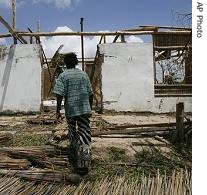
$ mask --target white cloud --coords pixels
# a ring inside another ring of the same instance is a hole
[[[45,53],[48,58],[50,58],[54,55],[56,51],[60,46],[61,45],[63,45],[62,50],[61,48],[60,53],[62,53],[75,52],[80,59],[81,57],[81,37],[79,36],[54,36],[50,37],[41,37],[41,42]],[[97,44],[98,44],[100,40],[100,36],[96,36],[92,37],[84,36],[84,56],[88,58],[91,57],[95,57],[95,55],[97,48]],[[144,41],[140,38],[136,36],[128,36],[126,39],[127,42],[142,42]],[[61,26],[63,27],[57,27],[55,31],[53,32],[73,32],[73,30],[66,26]],[[114,36],[107,36],[106,39],[106,43],[112,43],[114,39]],[[6,39],[1,38],[3,39],[0,39],[0,44],[6,44]],[[120,39],[116,41],[119,43]],[[103,32],[107,32],[109,31],[105,31]]]
[[[39,3],[54,4],[57,8],[62,9],[64,9],[72,6],[72,3],[75,3],[81,1],[79,0],[72,0],[74,1],[70,0],[34,0],[31,2],[35,3]]]
[[[131,35],[132,36],[128,36],[126,39],[126,42],[139,42],[143,43],[144,42],[141,38],[137,36]]]
[[[10,8],[11,6],[11,1],[9,0],[0,0],[0,7],[5,8]]]
[[[54,36],[52,37],[42,37],[41,40],[43,47],[47,57],[49,58],[53,56],[55,52],[59,47],[59,46],[63,44],[64,45],[60,52],[61,53],[75,52],[80,59],[81,55],[81,40],[80,36]],[[95,53],[97,48],[97,44],[98,44],[100,40],[100,36],[89,37],[85,36],[84,39],[84,53],[85,57],[95,57]],[[140,38],[136,36],[128,36],[126,39],[127,42],[142,42],[144,41]],[[64,27],[57,27],[55,31],[56,32],[73,32],[71,31],[73,30],[66,26],[62,26]],[[107,36],[106,38],[106,42],[109,43],[113,42],[114,38],[114,36]]]
[[[11,8],[12,6],[12,0],[0,0],[0,7],[3,8]],[[27,2],[24,0],[16,0],[16,6],[19,7],[25,4]]]
[[[4,38],[0,38],[0,45],[6,45],[7,43],[6,44],[6,39]]]
[[[30,1],[22,0],[16,0],[16,3],[18,7],[30,2],[31,3],[36,4],[41,3],[50,4],[54,4],[57,8],[62,9],[68,8],[73,6],[71,5],[77,3],[81,0],[34,0]],[[5,8],[11,8],[12,4],[12,0],[0,0],[0,7]]]

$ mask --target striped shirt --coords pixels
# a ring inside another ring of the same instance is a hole
[[[65,113],[67,117],[77,116],[85,114],[90,114],[91,110],[89,100],[89,96],[92,95],[92,89],[90,81],[88,75],[83,71],[79,69],[75,68],[71,69],[67,69],[62,73],[61,73],[56,81],[53,92],[60,95],[64,97],[64,103]]]

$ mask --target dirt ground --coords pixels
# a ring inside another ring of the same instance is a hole
[[[123,113],[108,113],[102,114],[93,113],[91,119],[92,145],[92,154],[91,169],[87,178],[102,178],[119,174],[137,178],[143,172],[150,175],[155,175],[158,170],[166,171],[170,175],[173,170],[185,169],[186,165],[190,171],[192,166],[191,153],[183,154],[177,153],[171,143],[166,138],[162,136],[166,127],[156,127],[162,130],[160,135],[156,134],[160,131],[154,131],[152,124],[175,124],[175,114],[169,114]],[[50,170],[65,171],[68,173],[73,173],[73,169],[67,158],[67,153],[62,153],[62,151],[68,151],[69,141],[67,137],[68,131],[67,124],[65,119],[60,123],[57,124],[55,118],[55,111],[36,115],[0,116],[0,137],[5,134],[13,135],[10,141],[4,143],[0,140],[0,149],[3,153],[0,152],[0,159],[5,151],[23,150],[26,156],[22,157],[25,161],[28,159],[31,165],[27,169],[32,171],[34,167],[40,171]],[[39,156],[35,161],[30,159],[31,152],[36,151],[35,147],[42,151],[43,147],[52,147],[52,151],[61,150],[58,154],[52,157],[47,155],[42,159],[46,158],[44,168],[40,166],[42,162]],[[53,139],[60,135],[65,135],[66,139],[59,142]],[[11,169],[6,167],[5,162],[0,161],[0,165],[5,168],[0,171],[8,171]],[[152,132],[146,131],[145,126],[146,125]],[[15,156],[10,157],[15,160]]]
[[[121,148],[125,150],[128,156],[132,157],[138,152],[144,149],[151,148],[146,145],[142,145],[142,143],[149,143],[157,145],[161,145],[163,143],[151,137],[152,138],[124,137],[123,139],[122,135],[117,135],[116,138],[113,138],[113,135],[109,137],[92,137],[92,145],[94,158],[105,158],[107,155],[107,148],[112,147],[116,147]],[[41,115],[32,115],[10,116],[0,116],[0,132],[4,133],[8,132],[13,134],[21,132],[30,132],[34,134],[36,133],[41,134],[52,134],[54,129],[58,129],[57,126],[62,126],[67,132],[67,125],[65,121],[61,124],[56,125],[54,124],[50,125],[38,124],[28,124],[28,121],[31,120],[44,118],[45,119],[54,119],[55,115],[54,113],[45,114]],[[93,124],[94,120],[97,123],[104,121],[105,124],[110,126],[111,125],[136,125],[145,124],[168,123],[175,122],[175,114],[156,114],[120,113],[122,114],[116,113],[117,114],[113,114],[93,115],[91,120],[92,122],[93,131],[97,131]],[[165,152],[169,152],[171,149],[167,146],[159,146],[159,149]],[[139,146],[132,146],[136,142]]]

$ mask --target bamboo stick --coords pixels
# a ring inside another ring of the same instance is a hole
[[[92,182],[87,181],[83,181],[76,186],[67,184],[60,180],[62,174],[55,172],[47,170],[25,171],[7,171],[0,169],[0,174],[5,176],[0,179],[0,192],[3,194],[15,195],[18,194],[22,195],[25,194],[51,194],[58,195],[60,194],[64,195],[69,194],[84,195],[88,194],[93,195],[104,195],[109,194],[118,195],[120,194],[141,195],[145,194],[150,195],[180,195],[182,194],[191,195],[192,191],[191,172],[184,171],[178,172],[174,171],[171,176],[162,175],[158,172],[155,177],[148,176],[144,174],[140,177],[138,176],[139,179],[126,179],[126,177],[116,177],[109,179],[108,177]],[[25,179],[31,181],[29,182],[13,177],[18,175]],[[45,180],[50,182],[36,182],[37,181],[44,181],[45,176],[49,176],[47,180]],[[41,174],[46,174],[42,179]],[[50,183],[53,181],[58,181],[55,183]],[[63,183],[56,183],[61,181]],[[56,180],[54,179],[56,175]]]

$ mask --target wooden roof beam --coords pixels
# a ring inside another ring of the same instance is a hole
[[[151,34],[155,31],[139,31],[135,32],[121,31],[118,31],[114,32],[32,32],[34,33],[28,32],[18,32],[19,35],[24,36],[103,36],[109,36],[122,35],[138,35]]]

